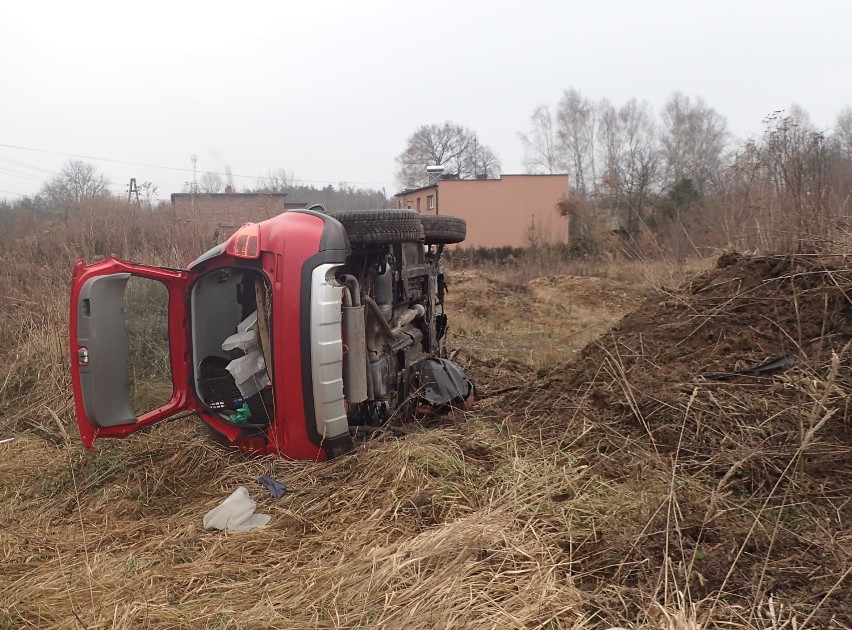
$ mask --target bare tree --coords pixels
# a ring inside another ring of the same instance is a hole
[[[499,174],[500,166],[499,159],[489,147],[480,144],[473,131],[448,121],[441,125],[436,124],[419,126],[408,140],[406,148],[396,159],[397,167],[397,180],[404,187],[410,188],[425,185],[428,181],[427,166],[444,166],[450,174],[461,179],[468,179],[478,176],[495,177]],[[480,165],[484,170],[480,171]]]
[[[223,187],[223,182],[221,177],[218,173],[212,172],[204,172],[198,182],[201,192],[206,193],[217,193],[221,191]]]
[[[572,88],[564,93],[557,110],[557,134],[559,150],[563,166],[566,166],[574,189],[579,195],[585,197],[595,182],[596,176],[595,160],[596,108],[594,104],[577,90]]]
[[[739,217],[736,227],[741,233],[748,228],[758,237],[757,246],[771,250],[790,251],[811,250],[832,247],[831,233],[849,190],[842,175],[845,169],[838,168],[840,155],[837,144],[815,128],[804,110],[794,104],[788,111],[777,110],[764,119],[765,130],[761,138],[751,140],[741,149],[731,170],[737,177],[730,189],[729,212]]]
[[[141,201],[143,205],[148,211],[153,211],[159,200],[159,188],[152,182],[146,181],[141,183],[138,187],[141,197]]]
[[[676,91],[664,105],[661,115],[660,139],[666,173],[669,185],[674,185],[684,179],[691,179],[699,194],[705,193],[712,184],[717,182],[724,164],[724,154],[728,140],[727,121],[713,109],[709,107],[699,98],[694,102],[688,97]]]
[[[659,193],[660,153],[656,139],[655,124],[648,104],[632,99],[617,110],[605,100],[599,105],[601,122],[599,136],[604,156],[604,173],[600,186],[601,191],[609,198],[611,207],[622,215],[625,227],[632,238],[636,239],[646,218],[646,212]]]
[[[618,172],[621,148],[621,130],[616,108],[606,99],[602,99],[597,106],[599,120],[597,142],[600,148],[601,161],[601,181],[595,183],[602,192],[606,189],[613,189],[617,188],[616,176]]]
[[[842,155],[848,160],[852,160],[852,107],[846,107],[838,114],[835,125],[834,136],[839,144]]]
[[[84,202],[109,195],[109,180],[97,172],[93,165],[79,160],[70,160],[63,167],[60,172],[48,181],[42,188],[40,193],[48,205],[60,211],[65,219]]]
[[[837,153],[833,171],[834,184],[837,190],[847,191],[844,196],[841,192],[840,214],[848,217],[852,212],[852,188],[852,107],[846,107],[838,114],[832,138]]]
[[[527,172],[553,174],[563,169],[558,137],[554,120],[549,107],[544,105],[539,105],[535,110],[530,118],[532,128],[529,134],[517,133],[524,148],[524,156],[523,163]]]
[[[291,172],[283,168],[270,169],[266,176],[261,177],[255,190],[256,192],[273,193],[285,192],[294,186],[295,182],[295,175]]]
[[[470,163],[466,165],[465,171],[471,173],[473,178],[493,178],[499,175],[501,166],[500,161],[496,154],[490,147],[479,145],[476,142],[472,155],[469,155]]]

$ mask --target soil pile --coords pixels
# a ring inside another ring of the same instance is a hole
[[[609,525],[583,546],[587,579],[599,585],[616,575],[627,588],[652,588],[664,574],[670,587],[687,593],[692,601],[710,597],[708,608],[717,614],[720,600],[747,608],[772,595],[797,603],[818,627],[831,627],[832,619],[852,623],[850,577],[852,534],[852,417],[850,413],[852,334],[852,272],[841,259],[799,256],[750,258],[728,253],[720,259],[717,268],[698,276],[680,290],[662,293],[613,326],[610,332],[584,348],[577,359],[540,373],[532,386],[513,393],[500,407],[518,417],[518,430],[546,435],[551,442],[568,448],[602,480],[619,488],[628,511],[613,509]],[[760,364],[770,369],[748,372]]]

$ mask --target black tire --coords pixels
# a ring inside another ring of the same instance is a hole
[[[337,211],[328,213],[343,225],[353,246],[364,245],[383,244],[397,242],[423,242],[423,229],[420,222],[421,216],[416,211],[408,210],[361,210],[359,211]]]
[[[426,244],[454,244],[463,242],[466,237],[466,221],[458,217],[443,215],[421,215],[421,220],[424,230]]]

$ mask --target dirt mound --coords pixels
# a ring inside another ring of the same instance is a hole
[[[852,338],[852,271],[839,259],[808,257],[747,257],[731,254],[721,257],[717,268],[698,276],[681,289],[663,292],[614,325],[609,333],[584,348],[577,359],[541,374],[532,387],[514,394],[505,406],[523,409],[522,430],[548,435],[557,444],[569,446],[584,465],[619,488],[630,511],[614,510],[609,530],[588,547],[588,574],[611,572],[614,565],[636,586],[653,575],[666,575],[693,599],[718,592],[751,603],[779,593],[810,608],[826,628],[831,618],[850,620],[847,604],[852,598],[849,580],[852,501],[852,415],[849,408],[852,378],[849,342]],[[779,358],[766,372],[747,370]],[[612,555],[619,547],[628,557]]]
[[[684,287],[649,301],[616,324],[609,333],[585,347],[576,361],[556,367],[547,378],[574,388],[586,389],[600,409],[622,407],[628,418],[648,420],[693,398],[696,393],[711,392],[724,418],[740,422],[749,407],[771,417],[772,430],[799,428],[804,410],[822,381],[832,378],[833,387],[825,397],[837,402],[839,390],[851,385],[846,346],[852,338],[852,269],[843,269],[828,260],[801,257],[733,258],[729,255],[720,259],[720,267],[697,277]],[[788,369],[746,372],[776,358]],[[597,388],[588,386],[600,382],[602,373],[612,377],[618,387]],[[795,402],[794,417],[767,413]],[[836,436],[848,438],[848,423],[839,422]],[[811,379],[812,392],[802,398],[803,379]],[[729,409],[722,402],[735,396],[740,403]]]

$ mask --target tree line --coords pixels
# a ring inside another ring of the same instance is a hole
[[[839,232],[850,210],[849,195],[852,172],[852,107],[840,112],[830,133],[816,128],[805,111],[797,106],[772,112],[763,121],[762,133],[740,145],[734,144],[725,118],[701,99],[674,93],[657,113],[646,103],[632,99],[618,107],[606,99],[594,101],[573,88],[565,91],[555,107],[541,105],[531,114],[529,130],[518,135],[524,148],[524,166],[529,173],[568,173],[572,197],[560,206],[570,218],[573,240],[579,248],[594,249],[605,232],[617,231],[637,250],[672,249],[681,253],[703,247],[731,246],[768,249],[831,248],[844,238]]]
[[[674,92],[658,112],[634,98],[618,106],[606,99],[592,100],[573,88],[566,90],[555,106],[541,105],[532,112],[527,130],[518,134],[524,153],[523,164],[527,173],[567,173],[571,194],[558,207],[569,218],[572,246],[588,253],[609,245],[613,232],[635,250],[671,249],[681,254],[704,247],[732,246],[750,248],[829,247],[846,238],[838,233],[852,209],[852,107],[840,112],[831,131],[816,129],[805,111],[794,105],[789,110],[771,112],[763,121],[763,133],[739,145],[734,144],[725,118],[702,100]],[[464,179],[499,177],[502,165],[495,151],[471,129],[448,121],[418,126],[395,159],[397,182],[401,188],[415,188],[429,183],[428,167],[442,166],[441,177]],[[36,218],[67,219],[79,206],[111,198],[110,182],[90,164],[72,159],[34,195],[13,201],[0,201],[0,219],[22,213]],[[295,202],[320,203],[335,209],[358,209],[390,206],[389,191],[359,188],[345,183],[317,187],[300,182],[290,171],[275,168],[239,192],[284,192]],[[215,193],[235,189],[229,166],[223,174],[203,172],[197,181],[185,183],[184,191]],[[159,203],[156,186],[149,181],[139,184],[139,205],[153,211]]]
[[[22,217],[31,220],[67,220],[78,211],[107,203],[121,203],[150,212],[156,212],[168,203],[159,198],[159,189],[153,182],[141,181],[137,186],[138,195],[121,194],[115,196],[111,191],[112,182],[91,164],[82,160],[72,159],[65,163],[60,170],[44,183],[36,194],[12,200],[0,200],[0,225],[7,225]],[[237,190],[230,167],[226,165],[224,174],[202,171],[196,181],[184,182],[183,191],[200,194],[212,194],[225,192],[260,193],[286,193],[289,201],[310,205],[319,202],[330,209],[351,210],[388,207],[389,202],[385,190],[363,189],[341,181],[337,186],[329,184],[319,187],[298,182],[294,174],[282,168],[272,169],[265,175],[256,178],[253,184]]]
[[[633,253],[671,252],[681,255],[718,247],[772,250],[836,250],[851,240],[845,226],[852,210],[852,107],[840,111],[830,132],[816,127],[805,110],[795,105],[769,113],[762,122],[762,132],[738,145],[731,136],[726,118],[701,99],[674,92],[657,112],[648,103],[632,99],[618,106],[607,99],[592,100],[573,88],[566,90],[555,106],[541,105],[532,112],[527,131],[518,133],[524,152],[523,162],[526,173],[569,174],[570,198],[560,201],[559,210],[569,217],[571,245],[576,252],[590,252],[618,245]],[[429,182],[428,166],[443,166],[441,177],[468,179],[500,176],[500,158],[469,129],[449,121],[417,127],[396,159],[398,185],[413,189]]]

